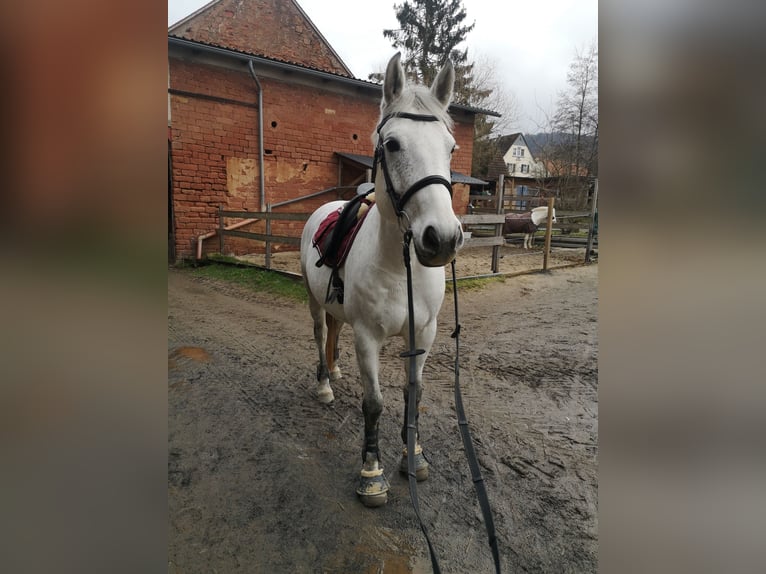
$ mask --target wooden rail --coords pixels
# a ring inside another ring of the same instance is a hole
[[[301,237],[295,237],[276,235],[271,234],[271,221],[306,221],[311,215],[307,213],[276,213],[269,211],[264,212],[236,211],[225,210],[219,205],[218,215],[219,223],[218,227],[220,254],[224,254],[224,237],[228,236],[263,241],[266,245],[266,269],[270,268],[271,243],[299,246],[301,241]],[[255,221],[262,220],[266,221],[267,230],[266,234],[249,232],[225,228],[224,223],[224,218],[243,218]]]

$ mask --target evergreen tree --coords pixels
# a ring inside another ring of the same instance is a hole
[[[438,72],[450,58],[456,70],[456,94],[470,85],[472,66],[468,61],[467,49],[458,48],[475,24],[466,25],[462,24],[467,15],[460,0],[407,0],[402,4],[393,6],[400,25],[399,29],[387,29],[383,31],[384,37],[391,40],[394,48],[401,49],[403,53],[402,62],[406,73],[412,78],[430,85]]]

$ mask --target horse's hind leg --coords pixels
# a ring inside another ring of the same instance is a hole
[[[338,339],[343,323],[339,321],[329,314],[326,314],[327,332],[325,351],[325,355],[329,373],[329,379],[333,382],[338,380],[342,377],[340,369],[336,363],[339,357]]]
[[[325,352],[327,337],[327,328],[326,319],[330,317],[314,297],[309,290],[309,306],[313,321],[313,331],[315,340],[318,350],[319,360],[316,373],[317,381],[317,386],[316,391],[318,400],[323,403],[329,403],[333,401],[334,397],[332,389],[330,385],[330,376]]]

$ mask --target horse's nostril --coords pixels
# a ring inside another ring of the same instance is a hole
[[[433,226],[428,226],[425,230],[423,236],[423,246],[428,250],[432,252],[437,252],[439,249],[440,243],[438,234]]]

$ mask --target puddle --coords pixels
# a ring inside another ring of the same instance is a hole
[[[175,348],[168,356],[168,369],[171,370],[178,368],[179,362],[185,359],[201,363],[211,362],[211,355],[204,349],[200,347],[186,346]]]

